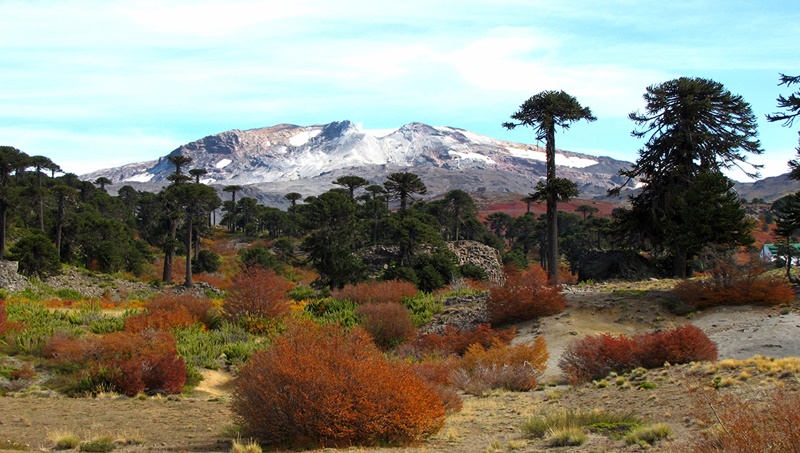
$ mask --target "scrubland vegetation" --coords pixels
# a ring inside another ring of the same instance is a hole
[[[317,196],[285,195],[293,204],[287,211],[258,205],[251,197],[236,197],[243,187],[225,186],[232,199],[223,203],[215,191],[183,173],[192,160],[184,156],[169,156],[176,169],[169,186],[156,195],[122,186],[115,197],[106,193],[107,179],[86,183],[69,174],[57,177],[57,164],[9,147],[0,147],[0,254],[19,261],[20,271],[32,278],[30,287],[0,296],[0,397],[55,393],[79,398],[121,394],[138,401],[190,393],[212,369],[236,376],[226,400],[237,437],[233,451],[258,451],[262,446],[285,448],[413,446],[437,438],[450,417],[456,418],[474,402],[521,392],[542,391],[541,401],[556,403],[590,392],[648,392],[678,380],[670,374],[675,367],[696,381],[697,418],[703,427],[689,445],[695,451],[786,451],[797,440],[796,364],[755,359],[751,362],[717,361],[718,348],[700,328],[686,322],[700,310],[729,305],[781,306],[789,314],[795,301],[790,258],[784,280],[747,257],[754,226],[720,169],[744,162],[741,152],[761,153],[750,106],[711,80],[682,78],[648,88],[646,114],[632,114],[638,137],[647,139],[639,162],[621,175],[649,181],[646,186],[610,219],[594,217],[591,205],[576,214],[552,211],[545,217],[490,214],[483,223],[473,197],[456,189],[435,200],[413,200],[427,191],[423,181],[413,173],[393,173],[381,186],[351,175],[332,182],[340,187]],[[571,386],[553,392],[545,375],[550,354],[546,337],[536,334],[536,321],[569,314],[563,283],[573,283],[588,252],[618,249],[645,253],[660,274],[684,277],[665,302],[682,323],[632,334],[569,332],[575,337],[558,355],[558,364]],[[670,442],[686,428],[624,411],[546,407],[539,414],[528,411],[517,442],[536,442],[543,447],[579,447],[593,439],[645,447]],[[544,92],[525,103],[507,126],[532,126],[552,150],[552,128],[594,116],[567,93]],[[472,240],[496,250],[503,277],[488,281],[492,263],[460,263],[447,241]],[[671,134],[682,128],[706,127],[721,131],[728,146],[675,150]],[[576,195],[576,185],[552,173],[524,200],[555,205]],[[76,288],[53,288],[48,281],[65,270],[75,275],[112,275],[100,296],[86,296]],[[51,438],[52,448],[109,451],[124,443],[106,435],[78,437],[67,431]],[[745,399],[722,390],[746,383],[762,372],[772,381],[759,399]],[[777,235],[788,240],[797,232],[789,207],[779,211]],[[145,290],[127,292],[113,286],[122,281],[150,284]],[[208,220],[222,206],[220,226]],[[0,447],[15,449],[20,445],[11,439]],[[387,254],[382,260],[369,255],[377,250]],[[698,97],[716,102],[695,104]]]

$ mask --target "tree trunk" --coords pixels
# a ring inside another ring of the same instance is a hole
[[[168,243],[165,247],[165,253],[163,274],[162,279],[164,283],[171,284],[172,280],[173,262],[175,251],[175,247],[174,243],[177,231],[177,220],[171,219],[169,222],[170,235],[169,233]]]
[[[186,256],[186,277],[184,285],[185,287],[190,288],[194,286],[192,278],[192,245],[193,239],[192,235],[193,225],[193,219],[191,214],[187,213],[187,225]]]
[[[550,283],[555,285],[559,283],[558,274],[558,245],[557,212],[557,194],[551,187],[548,191],[546,204],[547,214],[547,272]],[[546,176],[548,185],[555,181],[556,175],[555,152],[555,128],[554,124],[550,124],[547,131],[546,142],[546,156],[547,174]]]
[[[3,259],[5,257],[6,247],[7,211],[7,206],[4,204],[0,206],[0,259]]]
[[[687,275],[687,262],[686,255],[682,247],[678,247],[673,257],[673,276],[676,278],[685,278]]]
[[[786,244],[787,242],[787,248],[786,271],[786,275],[790,283],[795,284],[800,283],[800,279],[793,277],[791,273],[792,259],[792,247],[790,243],[790,240],[787,236]]]

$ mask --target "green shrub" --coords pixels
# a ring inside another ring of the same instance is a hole
[[[315,298],[317,295],[316,291],[312,287],[305,285],[297,285],[287,294],[291,299],[295,301],[301,301]]]
[[[418,327],[432,320],[434,315],[442,311],[443,307],[441,302],[441,298],[435,295],[427,293],[418,293],[412,297],[403,299],[402,304],[408,308],[414,325]]]
[[[113,440],[110,436],[103,436],[81,443],[80,446],[79,451],[89,453],[106,453],[110,452],[115,449],[115,444]]]
[[[217,272],[222,262],[221,257],[217,254],[209,250],[201,250],[197,259],[193,260],[192,265],[192,272],[197,273],[201,273],[205,272],[208,273]]]
[[[41,232],[35,231],[24,236],[9,249],[9,259],[14,260],[19,262],[19,272],[25,275],[31,276],[45,277],[60,274],[61,264],[59,254],[55,247],[48,237]]]
[[[631,413],[615,413],[602,410],[560,410],[542,413],[528,419],[523,426],[523,432],[530,437],[543,438],[552,430],[560,430],[577,427],[584,428],[617,426],[622,425],[627,427],[638,426],[642,423],[637,416]]]

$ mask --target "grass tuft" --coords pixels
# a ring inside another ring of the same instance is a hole
[[[669,438],[671,434],[671,428],[667,425],[662,423],[649,426],[637,427],[630,431],[625,438],[627,444],[652,445],[661,440]]]

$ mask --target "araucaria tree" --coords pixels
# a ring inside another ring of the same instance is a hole
[[[793,283],[800,283],[800,279],[793,277],[791,273],[792,259],[792,253],[791,243],[792,239],[800,229],[800,192],[787,196],[781,208],[776,213],[776,224],[775,233],[780,237],[785,239],[787,256],[786,265],[786,276]],[[783,121],[783,125],[789,127],[793,125],[793,121],[800,113],[800,90],[786,97],[780,95],[777,99],[778,107],[787,110],[783,112],[767,115],[768,122]],[[789,177],[796,180],[800,180],[800,145],[797,149],[798,156],[793,160],[789,161],[790,172]],[[788,76],[781,73],[779,85],[791,86],[800,82],[800,76]]]
[[[555,150],[555,130],[557,126],[567,130],[572,123],[582,120],[593,121],[597,120],[588,107],[584,107],[572,96],[563,91],[543,91],[525,101],[511,117],[515,122],[503,123],[504,128],[512,129],[521,125],[532,127],[536,133],[536,140],[545,140],[546,156],[546,183],[538,183],[536,191],[532,196],[534,201],[545,200],[547,208],[547,227],[546,262],[549,280],[554,283],[558,283],[558,244],[557,205],[558,201],[566,201],[578,194],[577,186],[570,180],[556,177]]]
[[[647,140],[632,168],[619,172],[630,181],[639,178],[644,185],[639,195],[631,198],[631,208],[619,211],[616,221],[629,239],[635,238],[655,253],[662,252],[671,257],[674,277],[687,276],[687,262],[706,245],[738,246],[752,243],[751,224],[747,219],[729,181],[721,173],[722,169],[738,168],[750,176],[757,176],[760,166],[748,163],[746,153],[760,155],[763,151],[757,138],[756,119],[748,103],[740,96],[732,94],[719,83],[708,79],[683,77],[648,87],[644,96],[646,105],[644,113],[634,112],[628,116],[638,126],[631,135]],[[697,203],[715,198],[718,203]],[[619,187],[610,193],[620,193]]]

